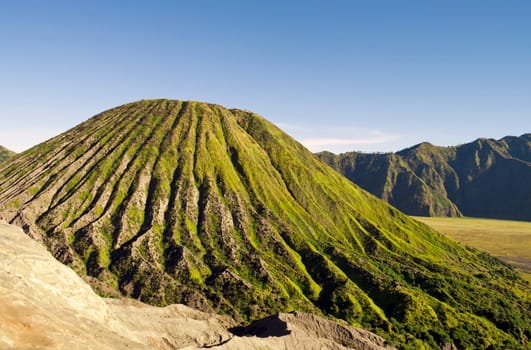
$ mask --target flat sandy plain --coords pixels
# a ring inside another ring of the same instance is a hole
[[[462,243],[467,245],[489,253],[505,261],[515,265],[522,274],[525,279],[531,282],[531,222],[502,220],[475,218],[422,217],[413,217],[417,220],[422,222]]]

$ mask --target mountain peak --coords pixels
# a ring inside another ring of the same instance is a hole
[[[404,154],[410,152],[427,152],[425,151],[431,152],[444,148],[444,147],[437,146],[429,142],[422,142],[420,143],[404,149],[397,152],[397,154]]]

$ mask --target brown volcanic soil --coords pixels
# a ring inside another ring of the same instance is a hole
[[[106,299],[97,296],[86,283],[70,269],[56,261],[44,248],[24,234],[19,228],[0,222],[0,348],[5,349],[194,349],[206,348],[241,350],[286,348],[293,349],[386,349],[384,339],[367,331],[303,313],[278,314],[259,321],[247,328],[234,328],[235,322],[231,318],[198,311],[182,305],[172,305],[162,308],[150,306],[131,299]],[[233,327],[232,334],[227,328]]]

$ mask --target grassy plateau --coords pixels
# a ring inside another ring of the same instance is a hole
[[[462,243],[489,253],[497,257],[518,267],[525,279],[531,282],[531,222],[474,218],[425,217],[414,217],[418,220]]]

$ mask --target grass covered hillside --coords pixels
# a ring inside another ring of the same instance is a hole
[[[0,167],[0,214],[10,222],[23,227],[34,239],[42,240],[55,257],[72,267],[102,293],[128,295],[156,305],[180,302],[205,310],[224,312],[244,322],[280,311],[298,310],[327,315],[374,331],[405,349],[431,349],[453,344],[460,348],[524,349],[530,337],[529,287],[512,268],[490,255],[463,246],[407,216],[344,178],[267,120],[253,113],[199,102],[148,99],[111,109],[60,135],[29,150]]]
[[[523,220],[531,221],[531,134],[526,134],[519,137],[506,137],[500,140],[482,139],[455,147],[437,147],[426,142],[396,153],[384,154],[370,154],[351,152],[338,155],[327,152],[318,153],[318,157],[360,186],[409,214],[423,216],[465,216]]]
[[[0,163],[5,161],[12,157],[14,154],[15,156],[15,152],[11,151],[6,148],[2,146],[0,146]]]

